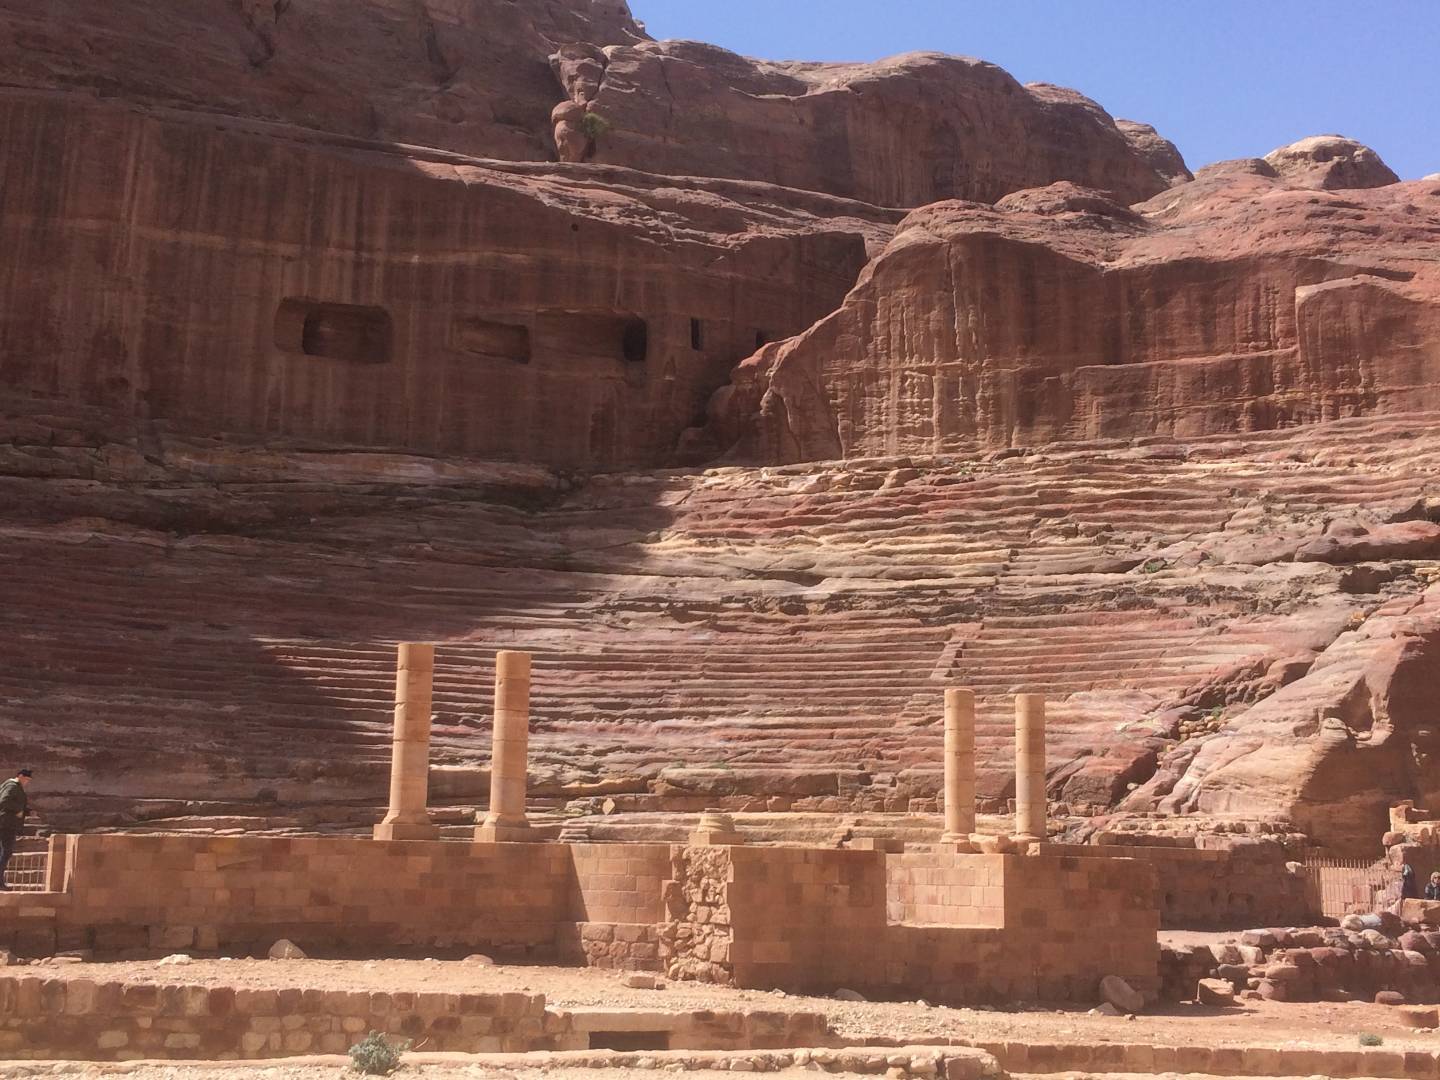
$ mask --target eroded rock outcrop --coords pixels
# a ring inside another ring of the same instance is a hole
[[[1305,675],[1243,713],[1223,730],[1186,749],[1184,770],[1161,774],[1127,800],[1126,806],[1170,811],[1284,816],[1322,842],[1353,851],[1370,850],[1400,793],[1422,806],[1440,803],[1440,733],[1433,704],[1440,693],[1440,585],[1384,603],[1318,653]]]
[[[763,62],[694,42],[650,42],[622,0],[302,0],[195,0],[175,8],[136,0],[60,0],[56,3],[0,6],[0,67],[8,86],[55,89],[296,125],[329,133],[511,160],[595,160],[664,174],[758,180],[904,208],[951,197],[987,199],[1064,178],[1142,199],[1189,175],[1174,147],[1142,124],[1122,129],[1099,106],[1073,91],[1042,85],[1024,87],[994,64],[924,52],[864,65]],[[600,118],[587,130],[572,109],[551,117],[561,102],[578,103]]]
[[[949,452],[1101,437],[1182,436],[1273,428],[1343,416],[1435,408],[1440,399],[1440,187],[1431,180],[1339,192],[1298,187],[1266,162],[1228,162],[1150,200],[1128,207],[1108,194],[1067,183],[1011,194],[991,206],[968,202],[939,203],[910,213],[885,251],[871,263],[841,309],[797,338],[769,345],[745,362],[711,406],[710,445],[744,460],[795,461],[882,453]]]
[[[952,197],[991,201],[1009,192],[1061,179],[1118,192],[1127,202],[1149,197],[1190,176],[1176,148],[1145,125],[1120,126],[1098,104],[1071,90],[1042,83],[1023,86],[993,63],[933,53],[910,53],[871,64],[777,63],[751,60],[696,42],[643,42],[606,48],[607,66],[593,106],[612,124],[595,160],[638,165],[660,172],[750,178],[892,206],[913,207]]]
[[[553,160],[549,113],[561,96],[548,69],[548,57],[560,44],[581,41],[601,46],[631,43],[644,38],[623,0],[464,0],[196,0],[165,6],[142,0],[58,0],[54,4],[0,4],[0,64],[6,86],[64,90],[231,116],[289,123],[336,134],[514,160]]]
[[[1326,190],[1363,189],[1381,187],[1399,182],[1399,178],[1383,161],[1375,151],[1354,140],[1334,135],[1311,136],[1273,151],[1263,159],[1279,177],[1291,185]]]
[[[0,94],[0,184],[0,268],[7,314],[0,322],[0,378],[9,390],[67,404],[103,407],[134,422],[319,444],[485,457],[590,469],[659,464],[757,336],[795,333],[836,307],[896,215],[821,196],[728,181],[697,181],[685,186],[616,168],[601,179],[583,169],[490,162],[417,151],[407,155],[306,132],[47,96]]]

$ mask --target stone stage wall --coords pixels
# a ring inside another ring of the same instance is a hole
[[[266,1058],[309,1053],[343,1053],[372,1030],[392,1033],[437,1051],[478,1052],[520,1052],[554,1044],[557,1017],[546,1013],[544,995],[519,993],[484,994],[340,992],[311,989],[244,989],[198,985],[161,985],[20,976],[0,979],[0,1055],[13,1059],[57,1058],[85,1060]]]
[[[1156,871],[1156,900],[1163,929],[1231,929],[1250,926],[1309,925],[1321,918],[1321,900],[1318,884],[1282,845],[1271,841],[1212,849],[1140,845],[1045,845],[1045,852],[1094,859],[1127,858],[1149,863]]]
[[[684,908],[667,930],[681,972],[744,986],[809,991],[845,986],[879,997],[915,997],[952,1003],[1030,999],[1093,1001],[1100,977],[1118,974],[1140,988],[1157,986],[1155,871],[1148,863],[1124,859],[994,855],[888,855],[882,851],[766,848],[685,849]],[[897,906],[901,914],[937,919],[933,922],[890,921]]]
[[[836,1041],[822,1014],[752,1010],[659,1011],[548,1009],[544,995],[524,992],[486,993],[339,991],[297,987],[241,988],[222,985],[104,981],[56,975],[0,977],[0,1057],[7,1059],[126,1060],[141,1058],[207,1060],[275,1058],[312,1053],[342,1054],[371,1030],[406,1039],[429,1052],[514,1053],[541,1050],[587,1050],[636,1033],[666,1048],[705,1050],[827,1046]]]
[[[1100,977],[1116,973],[1145,988],[1157,983],[1155,872],[1147,862],[1126,859],[937,854],[914,859],[878,851],[810,848],[401,842],[346,839],[109,835],[75,836],[67,845],[64,891],[0,896],[0,946],[28,956],[75,948],[129,956],[184,950],[264,953],[277,938],[289,938],[314,955],[487,950],[499,956],[668,971],[670,976],[766,988],[825,990],[847,985],[881,996],[924,994],[939,1001],[1038,999],[1093,1000]],[[975,908],[954,904],[949,922],[890,921],[891,891],[914,897],[942,878],[981,896],[988,924],[966,924]]]

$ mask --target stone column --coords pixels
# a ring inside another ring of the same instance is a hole
[[[943,842],[968,844],[976,826],[975,805],[975,710],[973,689],[946,689],[944,696],[944,825]]]
[[[434,645],[409,643],[398,646],[389,809],[384,819],[373,829],[376,840],[428,840],[438,838],[439,830],[429,822],[427,807]]]
[[[1016,841],[1021,844],[1045,840],[1047,836],[1046,822],[1047,816],[1045,742],[1045,717],[1044,694],[1021,694],[1016,697],[1016,753],[1015,817]]]
[[[491,793],[489,810],[475,833],[475,840],[489,842],[512,842],[533,840],[525,810],[527,780],[529,705],[531,658],[529,652],[501,651],[496,656],[496,671]]]

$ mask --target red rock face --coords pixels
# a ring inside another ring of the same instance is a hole
[[[714,443],[750,459],[791,461],[885,453],[947,452],[1101,437],[1179,436],[1266,429],[1339,417],[1440,407],[1440,274],[1440,186],[1430,180],[1340,193],[1300,189],[1259,169],[1222,168],[1130,209],[1068,184],[1008,196],[993,207],[947,202],[913,212],[840,309],[797,339],[769,346],[740,367],[730,388],[712,403]]]
[[[774,63],[750,61],[707,45],[688,42],[644,42],[604,49],[606,64],[592,105],[612,126],[597,142],[595,160],[634,165],[666,173],[750,178],[892,206],[911,207],[951,198],[991,201],[1013,191],[1062,178],[1120,193],[1127,202],[1149,197],[1190,176],[1174,147],[1145,125],[1120,126],[1096,104],[1071,90],[1040,84],[1024,87],[994,64],[931,53],[907,54],[869,65]]]
[[[548,114],[561,97],[545,58],[560,42],[581,40],[609,46],[642,38],[623,0],[315,0],[196,0],[178,5],[158,5],[142,0],[58,0],[44,4],[7,3],[0,8],[0,66],[7,86],[60,89],[230,116],[284,122],[343,135],[518,160],[554,160]]]
[[[1157,810],[1297,822],[1328,843],[1374,844],[1388,799],[1433,796],[1435,651],[1423,564],[1358,547],[1364,536],[1413,543],[1425,516],[1440,516],[1426,480],[1440,465],[1440,424],[1435,417],[1336,422],[1277,433],[1132,447],[1115,443],[976,458],[880,459],[803,466],[615,475],[572,489],[539,467],[178,439],[147,425],[124,440],[97,438],[101,416],[37,416],[32,402],[9,399],[1,432],[0,757],[39,769],[51,823],[356,828],[372,825],[387,791],[395,639],[438,641],[433,799],[443,821],[459,825],[486,794],[494,650],[522,647],[535,652],[531,784],[536,812],[635,811],[933,811],[939,785],[942,689],[970,685],[979,696],[979,786],[985,809],[1002,812],[1013,785],[1013,693],[1046,693],[1050,795],[1079,813]],[[1323,536],[1347,536],[1355,562],[1295,560]]]
[[[0,761],[35,764],[56,825],[181,820],[233,827],[366,828],[386,790],[394,641],[440,641],[434,788],[446,823],[464,825],[486,789],[490,656],[503,645],[537,654],[532,788],[540,811],[894,811],[935,809],[941,689],[968,684],[980,695],[980,788],[986,809],[1001,810],[1012,791],[1011,694],[1034,689],[1050,699],[1050,795],[1080,812],[1261,817],[1358,851],[1373,843],[1395,798],[1434,804],[1440,643],[1432,580],[1440,543],[1434,476],[1440,436],[1440,183],[1400,183],[1369,149],[1330,135],[1190,174],[1171,143],[1066,89],[1017,83],[993,64],[920,53],[863,66],[755,62],[705,45],[648,41],[620,0],[110,0],[0,6]],[[728,453],[748,468],[576,475],[711,460]]]
[[[867,239],[886,234],[887,217],[868,208],[750,185],[698,184],[689,192],[662,188],[651,178],[612,169],[606,182],[541,167],[494,168],[458,159],[405,157],[283,129],[257,129],[35,95],[0,99],[4,145],[27,150],[2,157],[5,315],[0,316],[0,374],[10,390],[95,406],[171,428],[604,468],[660,462],[757,337],[797,332],[836,306],[865,260]]]
[[[752,179],[906,208],[952,197],[990,199],[1062,178],[1115,191],[1133,202],[1189,175],[1175,149],[1144,124],[1120,128],[1098,105],[1068,89],[1021,85],[994,64],[933,54],[911,54],[869,65],[763,63],[698,43],[647,41],[621,0],[196,0],[176,10],[140,0],[59,0],[0,8],[0,64],[7,85],[79,91],[224,115],[284,122],[349,136],[512,160],[592,160],[673,175]],[[552,124],[552,110],[566,98],[590,104],[603,120],[605,133],[590,141],[578,126]]]

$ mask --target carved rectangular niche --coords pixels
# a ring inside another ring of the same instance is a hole
[[[606,311],[571,311],[549,310],[540,313],[535,323],[536,347],[541,355],[584,359],[614,359],[630,365],[644,365],[648,359],[649,345],[648,325],[644,319],[632,314]]]
[[[478,317],[463,317],[455,320],[452,330],[454,347],[467,352],[527,364],[531,358],[530,332],[527,326],[496,321]]]
[[[391,359],[392,325],[388,311],[379,307],[321,302],[298,298],[286,298],[280,305],[275,318],[275,346],[288,353],[368,364],[386,363]]]

